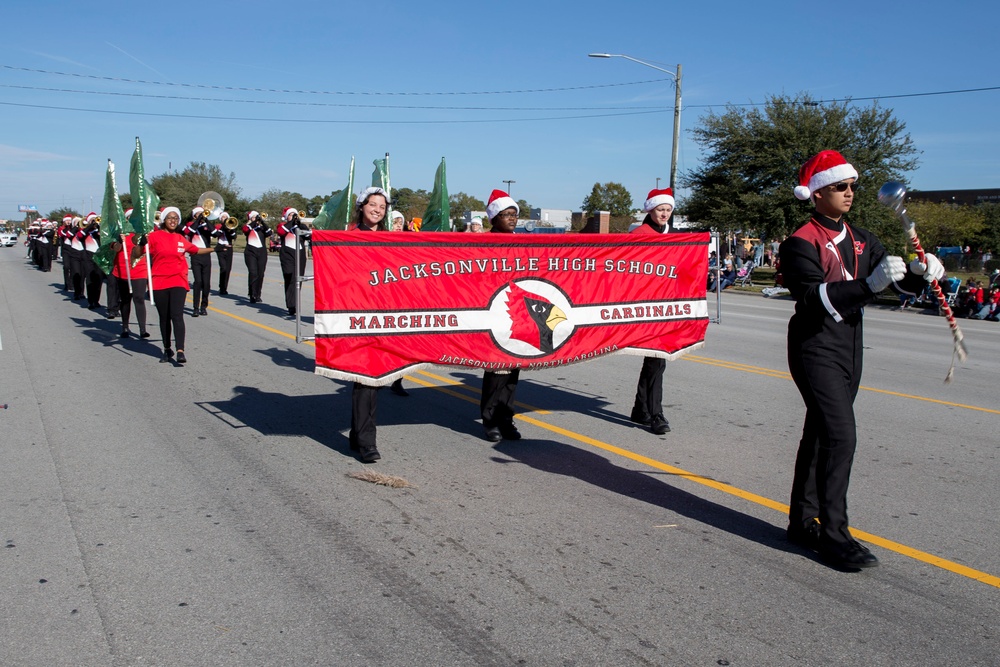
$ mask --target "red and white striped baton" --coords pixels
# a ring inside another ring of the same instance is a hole
[[[915,230],[915,224],[906,213],[905,202],[906,188],[899,182],[887,182],[880,189],[878,193],[878,201],[888,207],[899,217],[921,263],[926,264],[925,253]],[[929,283],[943,313],[946,317],[954,339],[954,346],[952,364],[945,379],[946,383],[950,382],[953,376],[956,355],[960,361],[965,361],[968,355],[964,342],[964,336],[958,324],[943,292],[936,279]]]

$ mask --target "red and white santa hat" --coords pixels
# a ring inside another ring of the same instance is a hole
[[[494,219],[498,214],[508,208],[514,207],[518,213],[520,212],[517,202],[512,199],[509,194],[496,188],[490,195],[486,210],[487,216],[490,220]]]
[[[71,224],[73,221],[73,216],[71,215],[65,215],[63,219],[63,223],[66,224]]]
[[[849,178],[858,179],[858,172],[839,152],[832,150],[825,150],[812,157],[799,170],[799,184],[794,189],[795,197],[801,200],[808,200],[814,192],[828,185],[834,184]]]
[[[164,207],[161,211],[161,221],[165,222],[167,215],[171,213],[175,213],[180,221],[182,216],[179,208],[175,206]]]
[[[253,221],[255,217],[256,217],[260,214],[256,211],[252,210],[247,213],[247,217],[248,221]]]
[[[204,213],[204,208],[201,206],[197,206],[192,209],[192,217],[197,217],[199,214]]]
[[[292,215],[298,215],[298,210],[292,207],[285,207],[282,212],[282,219],[286,222],[290,222]]]
[[[91,212],[87,214],[86,218],[85,218],[87,223],[90,223],[94,221],[98,216],[99,215],[95,212]]]
[[[668,204],[674,207],[675,203],[671,187],[663,189],[654,189],[649,192],[643,207],[644,212],[649,212],[663,204]]]

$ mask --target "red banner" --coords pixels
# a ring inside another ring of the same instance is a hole
[[[316,374],[373,385],[386,385],[408,372],[437,364],[498,371],[513,369],[533,370],[557,367],[615,353],[674,358],[702,346],[708,322],[706,291],[708,234],[572,234],[560,235],[314,231],[312,238],[315,284]]]

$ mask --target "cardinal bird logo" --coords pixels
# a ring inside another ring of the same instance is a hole
[[[567,320],[566,314],[557,306],[544,297],[527,291],[515,284],[510,282],[507,305],[507,312],[511,320],[511,338],[522,341],[539,349],[543,353],[550,353],[554,351],[553,334],[557,325]]]

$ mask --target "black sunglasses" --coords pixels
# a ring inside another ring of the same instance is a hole
[[[849,188],[855,193],[858,189],[858,184],[854,183],[841,182],[836,184],[829,186],[832,190],[843,193]]]

